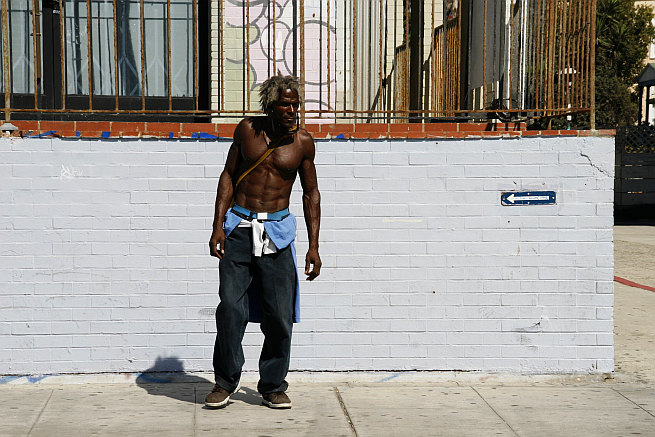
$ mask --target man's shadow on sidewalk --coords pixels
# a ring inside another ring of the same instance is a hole
[[[183,362],[175,357],[164,358],[158,357],[154,365],[143,372],[136,379],[136,384],[149,394],[155,396],[164,396],[181,401],[204,405],[204,399],[214,386],[212,382],[202,377],[185,373]],[[239,392],[230,397],[230,402],[238,401],[253,405],[261,405],[261,395],[254,390],[242,386]]]

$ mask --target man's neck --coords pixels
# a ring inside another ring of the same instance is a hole
[[[277,124],[273,122],[272,125],[272,130],[271,135],[270,135],[272,139],[276,139],[289,135],[293,134],[299,130],[298,126],[294,126],[293,128],[289,129],[284,126]]]

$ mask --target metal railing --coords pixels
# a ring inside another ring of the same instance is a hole
[[[259,112],[257,89],[264,79],[277,72],[297,75],[303,84],[303,123],[348,119],[370,122],[395,122],[498,118],[512,120],[584,112],[594,113],[594,80],[595,0],[292,0],[285,3],[257,0],[0,0],[2,37],[2,86],[4,120],[24,114],[114,114],[187,115],[223,120]]]

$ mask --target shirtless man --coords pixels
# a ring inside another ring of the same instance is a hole
[[[265,338],[259,361],[260,378],[257,389],[263,395],[263,403],[272,408],[291,408],[291,402],[285,392],[288,386],[285,380],[289,367],[292,325],[299,320],[298,282],[294,246],[296,219],[288,210],[291,189],[298,173],[303,191],[303,208],[310,246],[305,258],[305,274],[310,282],[320,274],[321,262],[318,251],[318,241],[320,222],[320,199],[314,162],[315,146],[312,138],[306,130],[296,128],[300,101],[298,80],[291,76],[273,76],[262,84],[260,97],[265,116],[245,118],[238,125],[218,184],[212,233],[209,243],[211,255],[219,258],[220,300],[216,313],[217,334],[213,362],[216,384],[205,400],[206,407],[217,408],[226,406],[231,395],[238,390],[244,358],[241,344],[248,321],[259,322]],[[273,152],[242,178],[269,149]]]

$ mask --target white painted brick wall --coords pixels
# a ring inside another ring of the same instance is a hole
[[[322,276],[313,283],[302,283],[302,323],[295,326],[291,368],[316,370],[431,369],[538,372],[607,371],[613,370],[613,255],[612,222],[613,139],[592,137],[467,140],[317,141],[317,166],[323,201],[321,252],[324,264]],[[217,302],[217,261],[206,254],[216,185],[229,143],[206,141],[0,139],[0,343],[0,374],[142,371],[152,367],[157,358],[178,357],[188,370],[210,370],[214,333],[213,313]],[[502,190],[555,190],[558,205],[509,207],[499,205]],[[261,338],[257,325],[250,325],[245,338],[246,370],[256,370]],[[298,250],[301,261],[308,245],[303,220],[299,220]],[[302,216],[298,186],[292,195],[292,210]]]

